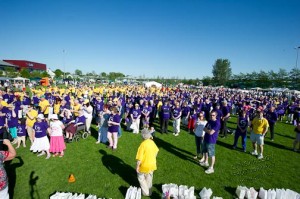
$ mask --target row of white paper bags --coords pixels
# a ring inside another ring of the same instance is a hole
[[[162,198],[171,197],[175,199],[196,199],[196,197],[194,195],[194,188],[193,186],[189,188],[185,185],[181,185],[179,186],[176,184],[172,184],[166,184],[162,185],[162,193],[163,191]]]
[[[73,194],[72,193],[56,192],[54,195],[50,196],[50,199],[106,199],[104,198],[97,198],[97,196],[95,195],[88,195],[88,197],[85,197],[85,194],[79,193],[81,194],[77,193]]]
[[[141,188],[133,187],[135,186],[130,186],[127,190],[126,194],[125,199],[141,199]]]
[[[211,198],[213,192],[212,191],[209,187],[208,190],[205,186],[200,192],[199,195],[201,199],[210,199],[210,196]],[[213,196],[213,199],[222,199],[222,197]]]

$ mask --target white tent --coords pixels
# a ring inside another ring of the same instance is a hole
[[[158,87],[156,88],[161,88],[162,86],[163,85],[159,83],[154,81],[152,81],[144,83],[147,88],[154,86]]]
[[[29,81],[29,79],[21,77],[15,77],[17,78],[13,78],[11,79],[15,82],[18,81],[22,81],[24,83],[27,81]]]

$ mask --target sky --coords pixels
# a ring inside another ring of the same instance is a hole
[[[77,69],[85,73],[95,71],[98,75],[102,72],[120,72],[126,75],[138,77],[142,76],[150,78],[154,77],[200,79],[206,76],[212,77],[212,67],[217,59],[229,59],[233,74],[248,73],[272,70],[276,72],[281,68],[289,71],[296,66],[297,50],[293,48],[300,46],[300,0],[152,0],[32,0],[28,1],[20,0],[0,0],[0,20],[1,24],[0,33],[0,60],[6,59],[25,60],[43,63],[53,70],[58,69],[73,73]]]

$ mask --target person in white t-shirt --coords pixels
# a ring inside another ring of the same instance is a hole
[[[204,112],[202,111],[198,114],[198,118],[196,120],[194,130],[195,137],[196,149],[197,154],[196,155],[194,158],[195,159],[200,158],[202,154],[202,159],[199,161],[203,161],[204,159],[202,152],[203,144],[204,134],[205,136],[204,128],[207,123],[207,122],[204,116]]]
[[[64,155],[64,151],[66,148],[63,135],[64,124],[59,120],[57,114],[54,114],[50,115],[50,131],[49,129],[50,137],[50,150],[48,150],[52,153],[54,153],[53,157],[60,156],[58,157],[63,157]]]
[[[86,129],[88,133],[92,133],[90,131],[90,128],[93,116],[93,108],[90,104],[89,100],[86,99],[84,102],[83,109],[84,115],[86,119]]]

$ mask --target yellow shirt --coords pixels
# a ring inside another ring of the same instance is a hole
[[[54,104],[54,112],[55,114],[59,114],[61,104]]]
[[[74,116],[77,116],[75,117],[79,116],[79,113],[78,112],[81,107],[81,104],[76,104],[78,105],[74,105],[73,108],[74,112]]]
[[[49,100],[43,99],[45,100],[41,100],[39,103],[40,108],[41,106],[41,112],[42,110],[43,114],[48,114],[49,112],[49,105],[50,105],[48,101]]]
[[[35,110],[33,109],[29,111],[28,110],[27,115],[29,115],[31,117],[33,117],[33,119],[31,119],[28,117],[27,117],[26,121],[26,125],[30,127],[34,127],[33,126],[36,121],[37,115],[38,117],[38,112]]]
[[[6,103],[3,99],[1,102],[2,107],[3,106],[8,106],[7,101]]]
[[[267,119],[264,118],[260,119],[257,117],[255,117],[252,122],[253,133],[254,132],[256,134],[263,134],[263,132],[264,132],[266,128],[268,128],[269,125]]]
[[[156,161],[156,157],[159,150],[158,148],[152,139],[145,139],[141,144],[138,149],[138,151],[136,155],[136,160],[141,161],[139,171],[142,173],[149,173],[157,169]]]

